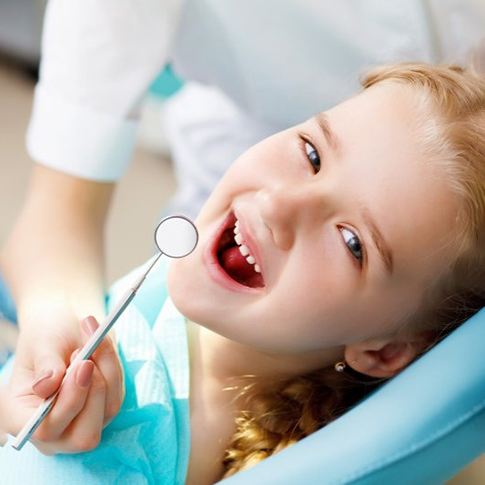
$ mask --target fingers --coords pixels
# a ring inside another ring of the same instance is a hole
[[[98,446],[103,428],[104,411],[106,396],[106,384],[99,370],[89,361],[84,361],[92,366],[91,384],[87,386],[88,390],[86,397],[82,399],[79,395],[79,391],[62,395],[67,379],[49,417],[49,422],[45,422],[36,432],[33,437],[34,444],[43,454],[50,455],[62,450],[62,453],[76,453],[91,450]],[[82,409],[79,413],[78,407],[73,403],[77,399],[82,400]]]
[[[104,424],[117,414],[121,406],[124,395],[122,369],[114,342],[107,336],[89,360],[74,363],[63,382],[66,366],[62,360],[44,350],[43,355],[36,358],[36,362],[41,362],[44,372],[36,373],[37,378],[32,386],[36,397],[46,398],[56,391],[62,381],[62,385],[53,408],[34,434],[32,441],[41,452],[48,454],[59,452],[79,452],[94,448],[99,442]],[[80,323],[86,342],[99,326],[93,317],[89,317]],[[79,350],[77,348],[70,356],[71,366]],[[70,359],[68,354],[63,357]]]
[[[90,386],[95,365],[90,361],[82,361],[74,367],[65,380],[58,395],[54,406],[34,435],[35,439],[42,441],[54,441],[59,439],[66,429],[78,414],[83,410],[90,391]]]
[[[97,447],[100,441],[104,420],[104,412],[106,397],[106,383],[99,370],[95,366],[95,371],[93,375],[93,382],[82,412],[76,418],[68,429],[65,437],[66,445],[64,449],[68,452],[74,453],[92,450]]]
[[[65,364],[61,357],[54,351],[47,351],[37,356],[36,361],[35,379],[32,385],[33,392],[43,399],[47,398],[57,390],[61,383],[66,370]]]
[[[122,368],[118,356],[115,345],[111,338],[106,337],[93,355],[92,359],[103,376],[107,384],[105,412],[105,423],[117,414],[121,406],[124,397]],[[99,325],[94,317],[88,317],[82,321],[81,326],[87,338],[95,332]]]

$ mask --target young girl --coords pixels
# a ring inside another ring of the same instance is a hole
[[[408,64],[378,69],[365,78],[362,93],[299,125],[268,138],[243,154],[229,169],[195,221],[200,233],[199,245],[190,256],[170,263],[165,285],[166,263],[162,263],[117,325],[118,350],[125,376],[126,394],[121,411],[99,437],[103,424],[102,395],[97,358],[79,365],[65,383],[53,410],[34,437],[34,444],[45,453],[93,450],[83,454],[44,456],[31,444],[18,453],[7,447],[0,451],[0,465],[5,483],[21,482],[166,483],[209,484],[259,462],[335,419],[377,385],[398,372],[485,304],[485,80],[458,68]],[[2,417],[12,416],[14,407],[26,406],[25,420],[41,400],[32,390],[15,388],[15,368],[0,401]],[[4,419],[3,428],[14,435],[24,423]],[[111,302],[134,277],[130,275],[112,289]],[[90,317],[83,322],[86,339],[97,323]],[[68,436],[85,436],[73,443]]]

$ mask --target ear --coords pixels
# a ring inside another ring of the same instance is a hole
[[[348,365],[358,372],[374,377],[391,377],[396,374],[414,360],[426,344],[425,339],[417,337],[413,339],[376,339],[346,346],[344,354],[347,365]]]

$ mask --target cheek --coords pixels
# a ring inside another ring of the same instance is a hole
[[[196,320],[201,311],[204,312],[204,306],[207,306],[207,299],[205,295],[201,294],[201,288],[203,285],[200,280],[201,274],[200,268],[195,265],[196,251],[201,250],[199,245],[194,252],[189,256],[185,258],[171,261],[167,277],[167,286],[168,292],[176,308],[187,318],[191,320]]]
[[[188,294],[190,290],[187,286],[187,280],[185,276],[185,270],[187,263],[182,260],[175,260],[171,262],[167,276],[167,289],[169,294],[178,310],[183,314],[186,315],[186,310],[187,302],[190,301]]]
[[[300,350],[334,345],[338,345],[348,332],[357,299],[355,295],[357,291],[356,278],[342,260],[343,256],[338,254],[338,248],[327,247],[321,254],[315,253],[313,245],[313,252],[302,248],[297,256],[291,259],[286,266],[281,278],[272,292],[269,314],[274,316],[269,319],[276,338],[290,346],[298,344]]]
[[[212,192],[201,212],[199,217],[205,221],[217,216],[220,212],[229,208],[235,197],[245,192],[256,191],[286,179],[293,182],[306,173],[306,167],[301,160],[302,156],[298,143],[296,134],[288,132],[282,132],[268,138],[248,150],[232,163]]]
[[[250,165],[246,164],[249,168],[245,168],[245,159],[240,158],[232,164],[218,183],[203,206],[197,218],[196,223],[199,230],[206,226],[210,225],[213,221],[229,210],[238,195],[245,192],[257,190],[262,176],[258,172],[258,177],[255,176],[255,171]]]

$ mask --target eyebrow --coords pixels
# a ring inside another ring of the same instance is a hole
[[[314,116],[314,119],[320,128],[329,145],[336,151],[339,151],[340,146],[340,142],[334,132],[331,128],[327,116],[322,111]]]
[[[393,254],[382,235],[380,231],[372,217],[367,208],[363,208],[361,213],[362,217],[368,226],[371,234],[372,239],[385,266],[390,275],[392,274],[394,265]]]

